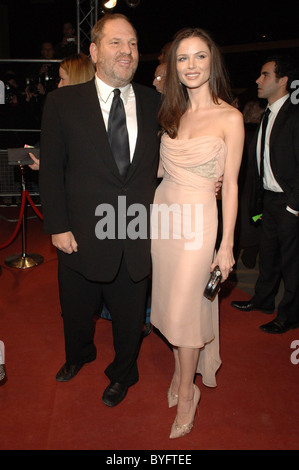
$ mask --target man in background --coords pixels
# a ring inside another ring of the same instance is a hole
[[[254,192],[252,200],[251,216],[258,215],[262,212],[262,230],[259,251],[259,274],[255,287],[255,295],[248,301],[233,301],[231,306],[242,311],[260,310],[266,313],[273,313],[275,306],[275,298],[282,278],[284,285],[283,297],[278,306],[276,318],[260,327],[262,331],[269,333],[283,333],[291,329],[299,327],[299,173],[299,107],[292,102],[289,92],[291,83],[294,77],[294,68],[290,59],[279,56],[273,56],[262,66],[261,75],[256,81],[258,88],[258,97],[267,99],[268,105],[263,117],[260,127],[255,137],[251,148]],[[264,146],[262,136],[263,121],[265,124],[268,114],[268,121],[266,126]],[[262,206],[256,202],[262,200]]]

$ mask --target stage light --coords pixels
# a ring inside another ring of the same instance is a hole
[[[132,8],[138,7],[137,6],[140,4],[140,0],[125,0],[128,6]]]
[[[103,3],[103,7],[107,9],[112,9],[116,6],[117,2],[117,0],[110,0],[108,1],[104,1]]]

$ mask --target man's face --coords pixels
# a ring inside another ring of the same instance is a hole
[[[66,38],[68,38],[73,37],[74,33],[74,28],[72,24],[70,23],[64,23],[63,28],[63,33]]]
[[[261,98],[267,99],[270,104],[277,100],[281,95],[282,90],[285,90],[285,77],[281,78],[277,78],[275,71],[275,62],[271,61],[264,64],[262,68],[260,77],[256,80],[257,86],[258,97]]]
[[[156,88],[156,89],[159,93],[163,93],[166,75],[167,68],[167,64],[166,63],[162,63],[156,68],[155,75],[154,79],[153,84]]]
[[[43,43],[41,51],[42,57],[46,59],[53,59],[54,55],[54,48],[52,44],[50,43]]]
[[[102,38],[98,44],[92,43],[90,47],[91,58],[96,65],[97,73],[100,79],[112,87],[122,87],[130,83],[134,75],[138,65],[138,51],[136,34],[130,23],[123,19],[110,20],[105,24]]]

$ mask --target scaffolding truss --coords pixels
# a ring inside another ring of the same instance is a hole
[[[90,42],[90,33],[92,28],[98,19],[98,15],[99,9],[98,0],[77,0],[77,25],[78,47],[78,52],[84,52],[88,51]]]

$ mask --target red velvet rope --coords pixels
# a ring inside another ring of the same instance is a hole
[[[0,244],[0,249],[2,249],[10,245],[17,235],[20,228],[24,212],[25,207],[25,203],[26,197],[35,212],[42,221],[43,217],[39,210],[36,207],[30,195],[29,194],[28,190],[23,190],[22,193],[21,208],[17,224],[15,229],[13,233],[7,242],[1,245]]]
[[[31,206],[40,219],[43,220],[43,216],[39,210],[38,210],[33,201],[27,189],[26,192],[26,196]]]

